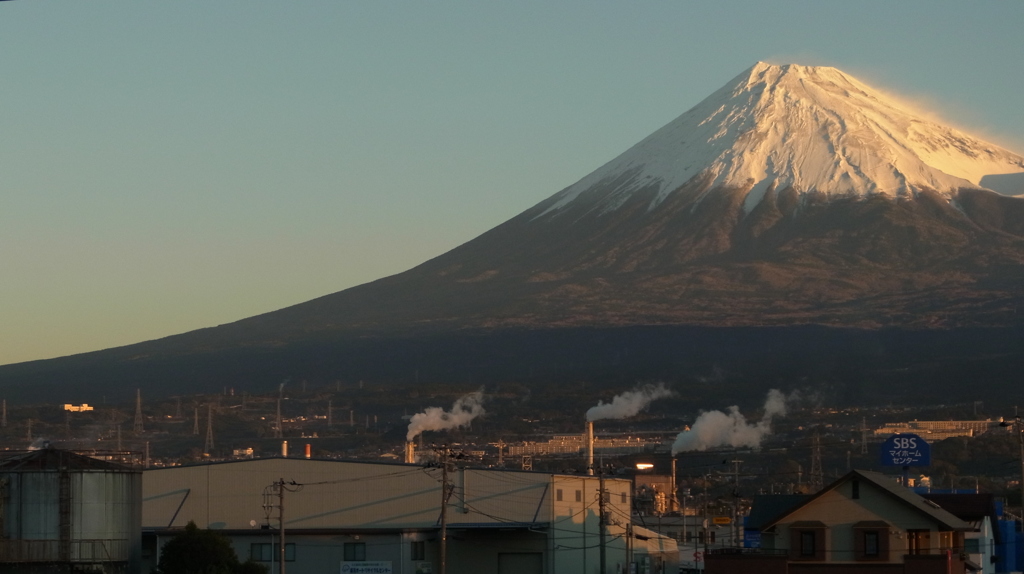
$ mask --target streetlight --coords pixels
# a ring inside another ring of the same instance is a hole
[[[1022,499],[1021,500],[1021,511],[1022,529],[1024,529],[1024,439],[1021,416],[1016,415],[1013,422],[1008,422],[1004,421],[1000,422],[1000,427],[1011,427],[1017,435],[1020,450],[1021,470],[1021,479],[1020,483]]]

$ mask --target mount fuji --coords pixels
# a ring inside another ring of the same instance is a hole
[[[0,368],[0,382],[77,364],[155,364],[173,357],[206,357],[252,352],[269,353],[300,347],[344,356],[346,341],[382,341],[459,334],[481,336],[515,332],[543,333],[630,328],[791,328],[817,326],[869,331],[887,328],[922,331],[1024,326],[1017,309],[1024,300],[1024,199],[1012,196],[1024,193],[1024,157],[938,122],[834,68],[758,63],[662,128],[581,180],[471,241],[403,273],[235,323],[87,355]]]

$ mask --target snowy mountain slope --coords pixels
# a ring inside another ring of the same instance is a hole
[[[825,193],[830,196],[882,194],[897,197],[931,189],[948,195],[960,188],[981,188],[982,177],[1024,172],[1024,157],[934,122],[834,68],[758,63],[684,114],[559,194],[541,215],[553,214],[580,200],[603,213],[618,208],[639,190],[654,191],[651,209],[687,182],[699,180],[704,190],[736,187],[746,191],[744,207],[749,213],[769,188]]]
[[[425,356],[440,362],[445,377],[474,373],[469,343],[495,350],[502,360],[533,367],[535,334],[543,332],[544,350],[564,366],[563,350],[631,329],[697,330],[829,328],[924,332],[1001,328],[1024,333],[1024,245],[1024,199],[1005,196],[1024,190],[1024,157],[916,115],[835,69],[757,64],[691,110],[582,180],[462,245],[402,273],[229,324],[85,356],[0,369],[0,383],[76,380],[89,368],[95,381],[145,381],[169,362],[182,366],[178,379],[234,386],[256,374],[274,383],[318,364],[330,381],[343,372],[356,379],[394,376],[396,348],[412,350],[403,372],[418,373]],[[650,363],[676,364],[688,349],[681,347],[652,358]],[[453,341],[429,351],[416,338]],[[520,355],[508,352],[510,339],[529,342]],[[1004,195],[981,188],[991,181]]]

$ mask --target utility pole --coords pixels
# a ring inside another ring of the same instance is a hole
[[[599,538],[599,570],[600,574],[606,574],[606,538],[605,534],[606,514],[605,484],[604,469],[602,468],[598,471],[599,485],[599,490],[598,494],[599,500],[599,518],[598,522]]]
[[[447,574],[447,511],[450,489],[448,479],[448,450],[445,446],[442,451],[441,457],[442,473],[442,495],[441,506],[440,529],[441,546],[440,553],[440,574]]]
[[[743,461],[736,458],[729,461],[732,462],[732,524],[730,528],[732,531],[732,542],[737,548],[740,546],[739,539],[739,530],[738,526],[739,518],[739,463]]]
[[[1022,531],[1024,531],[1024,433],[1024,427],[1021,426],[1024,422],[1019,414],[1017,414],[1017,408],[1015,405],[1015,416],[1013,422],[1001,422],[999,426],[1010,427],[1017,436],[1020,451],[1021,473],[1021,479],[1020,483],[1021,487],[1021,517]]]
[[[297,492],[302,489],[303,485],[294,481],[287,482],[282,478],[264,489],[264,507],[268,520],[274,506],[278,508],[279,532],[280,543],[279,550],[279,574],[286,574],[286,536],[284,507],[285,491],[292,492]],[[276,491],[277,499],[277,505],[272,504],[273,491]]]
[[[702,527],[704,547],[704,555],[706,558],[709,544],[708,535],[708,483],[710,471],[710,467],[704,476],[703,510],[703,516]]]
[[[1022,519],[1022,531],[1024,531],[1024,435],[1022,435],[1022,420],[1020,416],[1016,416],[1015,419],[1015,424],[1014,429],[1018,439],[1020,451],[1021,465],[1021,491],[1022,501],[1021,499],[1022,509],[1021,513]]]
[[[462,458],[462,454],[454,455],[451,449],[446,445],[442,445],[434,449],[440,460],[440,464],[442,471],[442,491],[440,515],[440,574],[447,574],[447,534],[448,506],[453,487],[449,482],[449,473],[452,460]]]
[[[285,574],[286,570],[286,551],[285,534],[284,509],[284,496],[285,490],[283,477],[279,482],[278,494],[279,498],[279,502],[278,506],[279,512],[279,535],[280,541],[279,570],[280,574]]]

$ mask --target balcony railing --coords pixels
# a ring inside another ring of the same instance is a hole
[[[717,548],[708,550],[706,555],[713,556],[735,556],[739,555],[748,556],[788,556],[788,550],[782,549],[748,548],[733,548]]]

